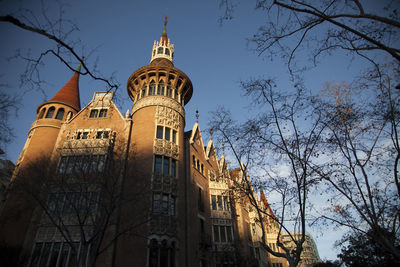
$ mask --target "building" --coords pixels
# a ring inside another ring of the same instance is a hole
[[[198,123],[194,125],[191,131],[185,132],[185,106],[192,98],[193,86],[188,76],[173,65],[174,46],[167,37],[166,24],[159,41],[154,41],[150,64],[137,69],[128,79],[127,92],[133,103],[132,109],[122,114],[113,102],[113,92],[96,92],[89,104],[81,109],[79,91],[79,67],[70,80],[48,101],[40,104],[37,109],[37,116],[31,127],[24,147],[19,157],[0,220],[0,238],[6,246],[20,249],[18,264],[24,266],[112,266],[144,266],[149,267],[172,266],[279,266],[286,266],[285,261],[274,259],[260,246],[260,234],[248,202],[243,198],[234,197],[231,182],[243,179],[239,170],[230,171],[223,155],[218,159],[213,142],[204,143]]]
[[[317,247],[311,235],[312,234],[306,233],[305,238],[305,240],[303,244],[303,250],[301,254],[301,259],[298,265],[300,267],[310,267],[314,266],[315,263],[321,262],[318,251]],[[291,237],[289,234],[283,234],[282,236],[282,240],[285,246],[288,247],[294,247],[293,237],[296,241],[301,239],[301,233],[291,233]]]

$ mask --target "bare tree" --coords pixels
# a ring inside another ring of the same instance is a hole
[[[31,163],[17,174],[11,185],[9,194],[17,195],[21,193],[25,195],[25,202],[31,200],[36,205],[35,212],[38,224],[33,251],[30,257],[30,266],[39,266],[42,262],[47,262],[52,266],[67,264],[78,266],[95,266],[97,259],[102,256],[104,252],[112,248],[118,238],[123,235],[140,235],[139,228],[148,221],[148,217],[144,215],[146,211],[134,205],[150,193],[144,184],[137,183],[134,189],[130,190],[129,195],[123,193],[123,185],[125,177],[133,175],[129,170],[131,165],[123,158],[116,154],[98,155],[87,150],[85,154],[75,153],[62,156],[59,161],[55,162],[43,158]],[[119,210],[129,205],[132,215],[125,218],[123,224],[119,223]]]
[[[236,124],[230,117],[230,113],[222,109],[216,111],[210,124],[211,128],[219,141],[228,145],[242,173],[243,182],[234,184],[248,199],[257,212],[262,231],[262,245],[268,252],[277,257],[287,258],[290,266],[295,266],[299,263],[306,232],[306,219],[311,206],[309,199],[309,194],[318,179],[314,170],[308,166],[317,161],[316,152],[321,142],[322,133],[324,129],[322,122],[321,113],[313,113],[310,104],[312,100],[299,86],[294,94],[282,94],[276,91],[274,80],[251,80],[242,84],[246,95],[252,97],[252,106],[258,111],[254,118],[249,120],[242,124]],[[270,221],[279,225],[279,231],[276,242],[283,252],[276,252],[267,244],[265,230],[267,226],[265,216]],[[252,189],[252,185],[263,187],[271,196],[277,196],[277,201],[270,204],[275,211],[271,213],[269,206],[261,206]],[[295,244],[295,249],[286,248],[280,238],[282,233],[289,234]],[[300,239],[291,234],[294,232],[300,233]],[[251,182],[247,171],[251,172],[252,181]],[[302,123],[307,120],[307,124]]]
[[[400,49],[399,45],[400,19],[396,1],[385,1],[377,3],[367,3],[357,0],[345,1],[325,0],[321,1],[303,0],[256,0],[256,9],[265,12],[266,22],[250,40],[256,45],[256,50],[261,54],[265,53],[272,57],[278,56],[287,60],[289,70],[292,71],[294,66],[300,62],[295,59],[296,55],[304,53],[309,55],[315,64],[323,53],[331,54],[338,50],[346,51],[351,55],[361,56],[374,64],[378,62],[375,57],[379,51],[395,60],[400,61]],[[225,8],[224,20],[232,18],[235,7],[232,0],[222,0],[220,5]]]
[[[311,166],[328,185],[327,192],[331,192],[330,207],[322,218],[347,227],[357,235],[366,235],[384,248],[385,252],[391,255],[400,263],[400,220],[399,145],[399,92],[395,90],[393,80],[398,79],[398,64],[391,66],[384,75],[367,75],[368,79],[360,78],[357,83],[350,84],[342,83],[328,83],[315,110],[324,114],[326,129],[323,148],[320,152],[324,163],[317,166]]]

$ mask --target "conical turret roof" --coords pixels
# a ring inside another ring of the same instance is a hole
[[[81,68],[81,64],[79,66],[69,81],[47,102],[57,102],[69,105],[78,111],[81,109],[80,103],[79,86],[79,73]]]

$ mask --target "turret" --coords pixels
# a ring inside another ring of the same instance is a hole
[[[23,162],[31,162],[41,157],[50,157],[59,133],[62,123],[72,118],[80,109],[79,82],[79,74],[81,66],[79,66],[69,81],[49,100],[39,105],[37,109],[37,116],[28,133],[28,137],[24,147],[17,161],[17,168]]]

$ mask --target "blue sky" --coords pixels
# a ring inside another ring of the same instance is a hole
[[[120,110],[123,114],[131,107],[132,103],[126,92],[126,83],[128,78],[136,69],[149,63],[153,41],[159,39],[162,31],[164,15],[169,16],[168,35],[175,47],[175,66],[185,72],[190,78],[194,87],[194,93],[191,100],[186,106],[186,130],[191,130],[195,121],[195,111],[197,107],[200,114],[199,124],[202,129],[206,129],[210,111],[222,105],[230,109],[237,120],[244,120],[248,115],[247,107],[250,102],[243,97],[238,83],[251,77],[273,76],[278,78],[280,90],[291,90],[284,61],[277,58],[273,61],[259,56],[248,48],[246,38],[250,38],[263,22],[263,13],[254,10],[255,1],[243,1],[237,5],[234,19],[220,25],[218,19],[223,13],[217,0],[194,1],[190,0],[163,1],[159,0],[135,1],[115,1],[97,0],[75,1],[67,1],[64,17],[77,23],[79,29],[73,36],[82,40],[85,45],[85,51],[95,50],[89,60],[93,63],[97,57],[99,69],[105,76],[114,73],[121,86],[117,93]],[[22,97],[22,101],[18,112],[10,117],[11,126],[15,129],[15,137],[6,149],[6,157],[15,162],[24,144],[29,128],[36,115],[36,109],[39,104],[50,98],[70,79],[73,73],[57,60],[48,56],[45,65],[41,66],[42,79],[46,80],[47,84],[41,88],[45,93],[34,91],[25,92],[25,88],[20,87],[18,76],[26,65],[20,60],[6,60],[19,49],[24,52],[30,51],[33,56],[49,47],[49,41],[42,37],[20,30],[13,26],[0,24],[0,31],[2,38],[0,45],[0,83],[8,85],[1,89]],[[340,81],[349,80],[363,63],[357,60],[350,63],[348,58],[337,53],[335,57],[323,57],[318,67],[304,75],[310,90],[319,91],[325,81]],[[323,234],[311,231],[317,243],[321,258],[334,259],[337,252],[332,248],[333,241],[341,236],[331,232]],[[91,99],[94,92],[104,90],[104,84],[93,81],[88,77],[80,76],[81,106],[86,105]],[[39,1],[8,1],[2,0],[0,6],[3,14],[7,11],[14,11],[19,7],[30,8],[36,12],[40,10]],[[48,9],[47,13],[52,16],[57,14],[54,4],[45,4]]]

